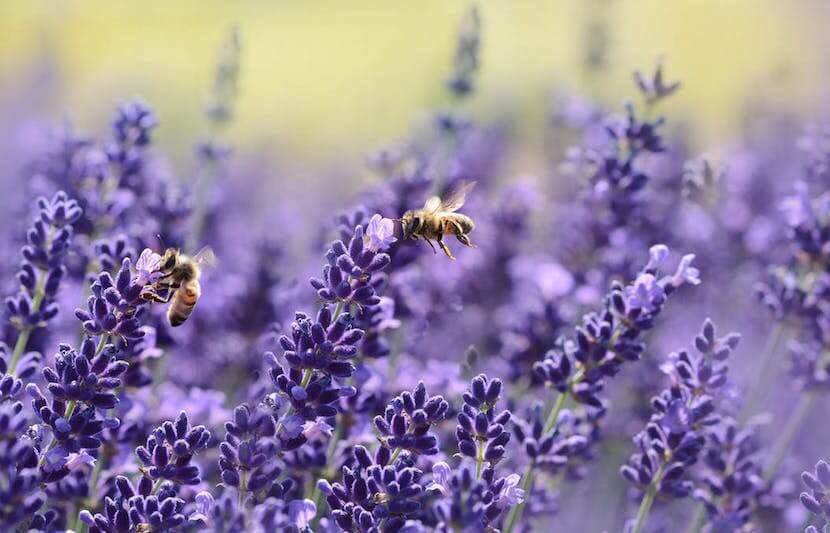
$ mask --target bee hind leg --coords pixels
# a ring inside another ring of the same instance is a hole
[[[449,259],[455,261],[455,258],[446,244],[443,240],[443,235],[442,235],[438,237],[437,242]]]
[[[453,222],[452,225],[454,234],[457,240],[467,247],[475,248],[477,247],[473,244],[471,242],[468,235],[464,232],[462,227],[456,222]]]
[[[476,248],[477,246],[471,243],[470,239],[469,238],[466,234],[461,233],[457,234],[456,235],[457,240],[467,247]]]

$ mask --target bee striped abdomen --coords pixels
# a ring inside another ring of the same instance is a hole
[[[169,322],[172,327],[176,327],[184,323],[191,314],[200,296],[201,290],[198,280],[192,280],[185,283],[178,289],[177,289],[167,313]]]

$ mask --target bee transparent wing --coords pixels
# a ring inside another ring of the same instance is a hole
[[[193,256],[193,260],[199,267],[203,269],[208,268],[213,268],[217,263],[217,259],[215,254],[213,250],[210,246],[206,246],[201,249]]]
[[[434,196],[429,198],[426,202],[423,209],[429,212],[434,212],[438,211],[441,206],[441,200],[438,196]]]
[[[439,210],[443,212],[453,212],[458,210],[464,205],[467,193],[470,192],[475,185],[475,182],[462,182],[448,193],[439,206]]]

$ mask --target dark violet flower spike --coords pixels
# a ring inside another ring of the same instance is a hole
[[[82,210],[76,201],[69,198],[63,191],[59,191],[51,199],[39,198],[37,202],[38,210],[32,226],[27,233],[27,243],[22,250],[23,257],[17,277],[22,289],[18,294],[7,299],[6,306],[9,322],[19,331],[19,335],[28,337],[32,330],[45,326],[57,315],[58,309],[56,299],[65,270],[64,261],[72,240],[74,223],[78,221],[82,214]],[[21,353],[17,352],[9,361],[7,370],[9,374],[15,375]],[[25,342],[20,346],[25,350]]]
[[[387,405],[383,416],[375,416],[374,421],[375,427],[381,436],[382,442],[385,447],[392,450],[395,456],[402,451],[407,451],[414,455],[433,455],[438,453],[438,437],[430,431],[446,417],[449,407],[448,403],[440,396],[430,397],[427,393],[424,385],[421,381],[412,393],[406,391],[394,399]]]
[[[136,448],[136,454],[146,469],[145,475],[152,481],[166,480],[179,485],[196,485],[201,481],[199,468],[192,464],[194,454],[206,449],[210,440],[210,432],[203,426],[192,427],[186,413],[181,412],[175,423],[169,421],[164,423],[153,431],[147,439],[145,445]]]

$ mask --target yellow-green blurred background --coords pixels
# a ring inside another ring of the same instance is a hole
[[[228,132],[233,142],[244,150],[282,149],[312,165],[341,158],[358,161],[366,150],[403,137],[408,128],[426,120],[429,110],[446,103],[442,85],[448,74],[459,19],[471,3],[467,0],[314,0],[226,1],[192,0],[132,2],[128,1],[5,1],[0,14],[0,101],[5,109],[23,100],[44,118],[69,117],[87,131],[102,132],[116,104],[139,95],[156,109],[161,122],[156,136],[176,157],[186,153],[204,125],[202,113],[207,101],[217,50],[233,25],[239,26],[242,42],[242,72],[237,120]],[[567,88],[615,104],[633,95],[631,70],[651,67],[656,56],[664,56],[668,77],[681,79],[685,86],[665,110],[692,122],[701,148],[730,139],[748,102],[771,102],[802,113],[819,107],[824,96],[827,10],[820,1],[778,0],[481,0],[483,41],[480,90],[468,105],[470,113],[485,120],[507,115],[517,118],[518,132],[532,141],[544,127],[553,89]],[[608,67],[601,73],[589,74],[583,66],[587,40],[597,27],[608,28]]]

